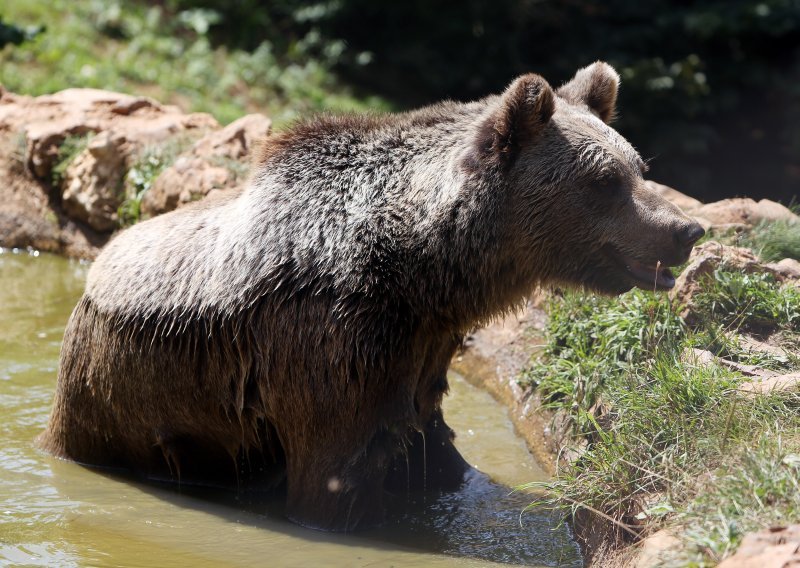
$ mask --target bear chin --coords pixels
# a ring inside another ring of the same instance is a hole
[[[620,267],[604,267],[593,272],[589,278],[583,279],[580,285],[595,293],[607,296],[615,296],[623,294],[635,288],[637,288],[651,292],[656,291],[668,291],[673,287],[667,282],[657,282],[655,278],[652,281],[637,277],[629,271],[625,266]],[[674,278],[672,282],[674,285]]]

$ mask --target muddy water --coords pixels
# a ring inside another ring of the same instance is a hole
[[[247,567],[254,566],[485,566],[489,565],[580,566],[578,553],[566,530],[541,512],[519,513],[533,496],[519,493],[509,494],[509,487],[545,477],[514,433],[503,409],[484,393],[454,375],[444,415],[459,434],[458,445],[467,460],[489,475],[475,474],[457,494],[416,496],[382,527],[354,535],[326,534],[299,528],[282,519],[279,502],[246,495],[190,491],[144,484],[57,460],[34,449],[32,440],[44,428],[54,389],[59,347],[68,315],[80,295],[88,266],[54,257],[6,250],[0,256],[0,565],[69,566]]]

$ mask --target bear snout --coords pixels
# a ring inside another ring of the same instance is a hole
[[[693,220],[683,224],[673,232],[673,240],[677,253],[675,261],[669,264],[673,265],[681,264],[688,259],[695,243],[705,235],[705,231],[701,225]]]
[[[705,235],[705,231],[699,223],[695,222],[690,223],[685,225],[677,230],[674,235],[675,240],[679,246],[686,248],[690,248],[701,238]]]

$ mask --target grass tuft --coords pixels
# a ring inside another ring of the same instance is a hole
[[[800,259],[800,222],[785,220],[762,221],[740,239],[741,245],[753,249],[760,258],[767,262],[779,261],[785,258]]]
[[[723,266],[715,270],[713,277],[706,282],[703,291],[695,297],[698,311],[709,321],[715,321],[730,327],[760,333],[772,331],[778,328],[796,331],[800,328],[800,290],[791,286],[781,287],[773,275],[765,273],[744,273],[727,269]]]
[[[144,148],[133,165],[129,168],[125,179],[126,197],[118,209],[118,218],[122,227],[133,225],[141,220],[141,203],[144,196],[161,173],[175,162],[178,156],[194,142],[195,138],[188,136],[177,136],[160,145],[155,145]]]
[[[668,299],[636,290],[612,300],[573,292],[550,301],[546,352],[525,371],[523,380],[537,389],[545,403],[573,423],[573,436],[584,448],[572,462],[563,464],[555,480],[544,484],[545,496],[537,503],[571,515],[584,508],[616,523],[619,547],[664,527],[678,527],[683,547],[662,560],[665,566],[712,566],[735,551],[744,533],[775,523],[796,522],[800,516],[800,492],[797,487],[800,470],[800,395],[795,392],[777,392],[757,397],[737,389],[747,379],[734,367],[715,363],[701,364],[684,355],[689,348],[706,349],[730,361],[762,364],[787,371],[798,368],[797,356],[748,352],[742,333],[769,329],[775,338],[783,334],[796,338],[800,309],[800,291],[779,285],[769,274],[744,274],[721,267],[706,283],[698,299],[701,321],[694,329],[685,325]]]

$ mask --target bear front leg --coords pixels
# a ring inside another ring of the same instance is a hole
[[[464,481],[466,474],[471,468],[454,445],[455,432],[444,422],[441,408],[436,408],[423,431],[413,433],[405,452],[394,459],[387,477],[386,488],[393,493],[401,493],[407,491],[453,491],[458,489]]]
[[[381,523],[384,516],[383,496],[385,479],[389,464],[388,434],[378,433],[366,446],[338,440],[323,444],[309,444],[307,439],[300,447],[287,449],[287,517],[295,523],[319,530],[348,531]]]

